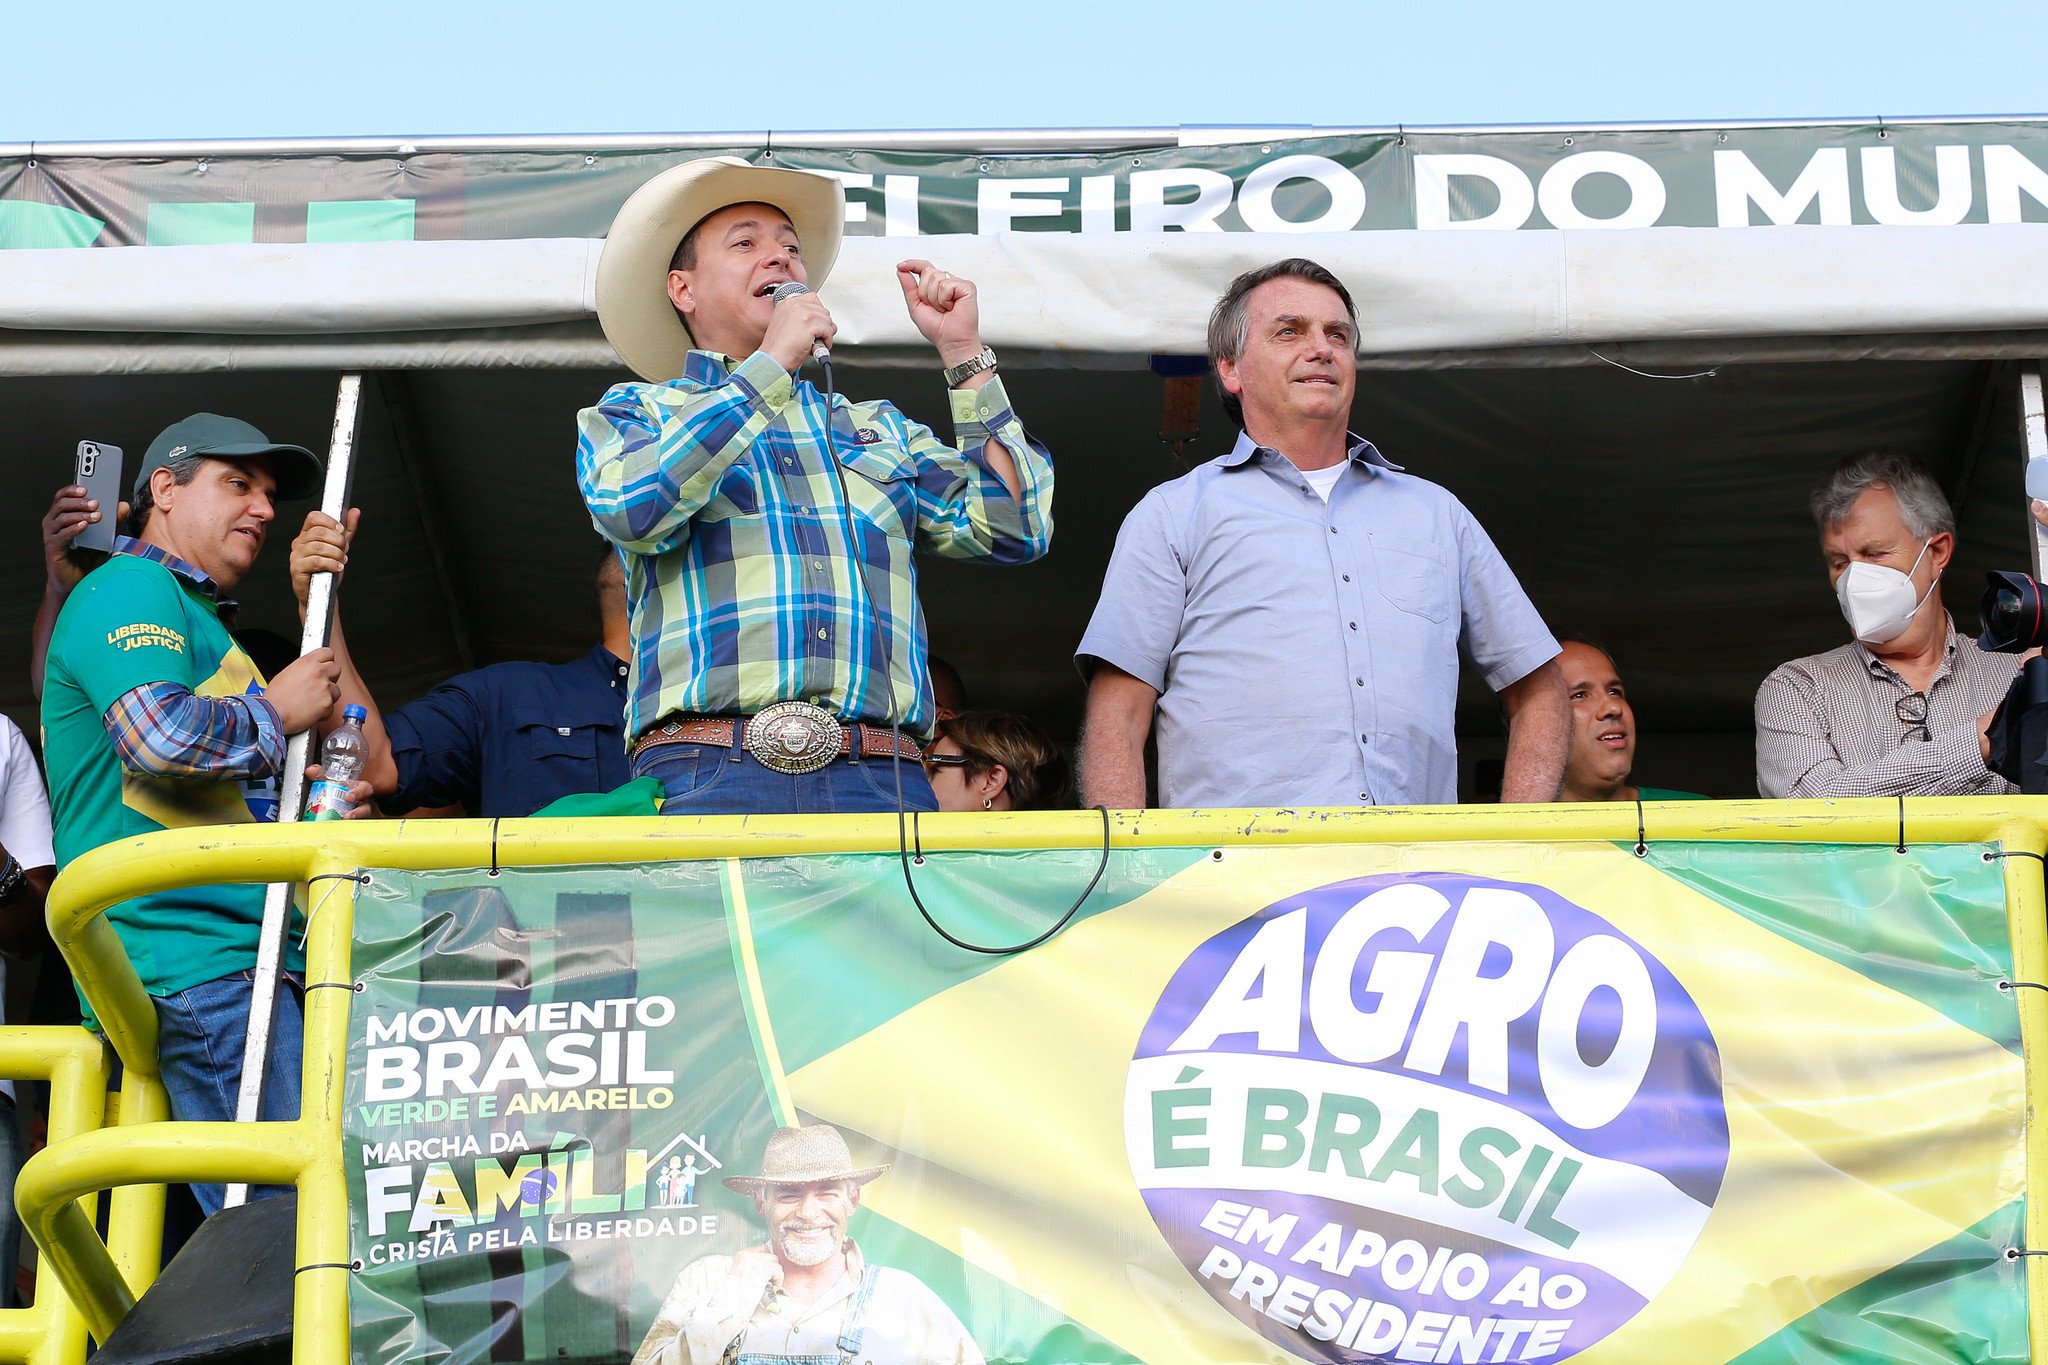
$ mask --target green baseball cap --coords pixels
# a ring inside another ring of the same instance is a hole
[[[273,442],[248,422],[209,413],[197,413],[167,427],[152,441],[136,473],[132,495],[138,505],[143,501],[152,472],[183,458],[194,457],[240,460],[262,455],[271,456],[278,497],[290,499],[311,496],[320,489],[325,471],[321,459],[311,451],[298,445]]]

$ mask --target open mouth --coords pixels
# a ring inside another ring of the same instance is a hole
[[[1618,749],[1624,747],[1628,741],[1627,732],[1615,731],[1606,731],[1595,736],[1596,742],[1611,748]]]

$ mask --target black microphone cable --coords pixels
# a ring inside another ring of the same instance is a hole
[[[815,341],[813,355],[824,371],[826,462],[833,472],[840,497],[839,519],[865,602],[869,625],[879,644],[888,696],[888,714],[892,740],[891,771],[896,795],[899,841],[899,863],[908,895],[925,923],[948,944],[965,951],[992,956],[1015,955],[1047,942],[1069,924],[1104,876],[1111,848],[1111,826],[1107,807],[1096,806],[1102,817],[1102,844],[1097,866],[1083,890],[1057,922],[1034,938],[1011,946],[986,946],[960,938],[941,925],[924,903],[915,884],[912,866],[925,863],[920,841],[913,861],[911,843],[918,813],[908,811],[901,778],[902,748],[901,711],[895,686],[893,654],[879,602],[868,576],[868,565],[852,524],[851,500],[847,482],[837,454],[833,399],[837,396],[830,356],[822,344]],[[777,289],[775,299],[792,296]]]

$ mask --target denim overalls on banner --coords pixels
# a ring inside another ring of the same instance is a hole
[[[871,1298],[877,1272],[876,1266],[863,1267],[860,1282],[849,1303],[844,1324],[837,1342],[839,1349],[838,1355],[811,1354],[795,1355],[754,1352],[735,1353],[747,1333],[742,1332],[727,1349],[724,1358],[726,1365],[855,1365],[861,1348],[865,1314]]]

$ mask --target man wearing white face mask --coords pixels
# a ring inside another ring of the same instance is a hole
[[[1900,454],[1876,453],[1845,461],[1813,495],[1812,503],[1832,584],[1854,640],[1836,649],[1783,664],[1765,680],[1756,699],[1758,786],[1764,797],[2008,794],[2016,789],[1985,766],[1984,731],[2022,664],[2019,656],[1987,653],[1956,631],[1939,594],[1939,583],[1955,552],[1954,514],[1940,487],[1924,472]]]

